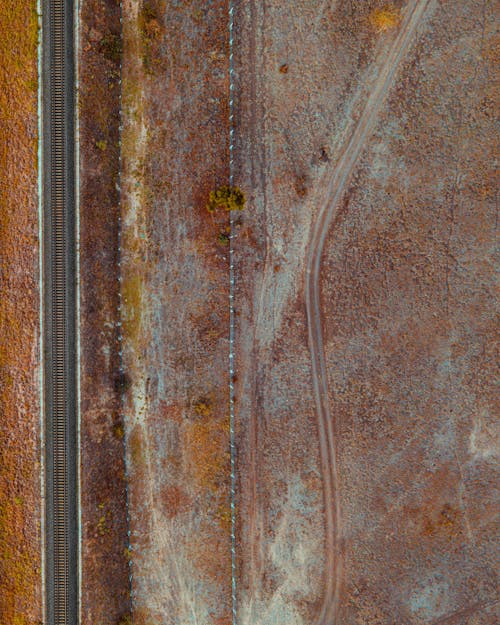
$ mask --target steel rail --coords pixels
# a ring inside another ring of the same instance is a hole
[[[43,299],[44,352],[43,356],[45,448],[45,618],[47,625],[78,625],[78,526],[77,441],[76,262],[75,139],[75,80],[73,0],[42,0],[42,123]]]

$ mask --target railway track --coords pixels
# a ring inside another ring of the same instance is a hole
[[[78,621],[78,533],[77,432],[76,265],[75,135],[74,0],[42,0],[42,119],[43,303],[45,459],[45,616],[47,625],[76,625]]]

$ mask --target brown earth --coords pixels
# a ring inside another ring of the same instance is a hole
[[[130,613],[129,557],[127,530],[127,510],[124,453],[124,428],[121,406],[121,397],[125,380],[120,368],[118,263],[119,217],[119,126],[121,41],[120,6],[116,0],[87,0],[80,5],[79,60],[80,193],[80,255],[81,433],[82,594],[81,599],[82,625],[117,625],[125,622]]]
[[[228,281],[227,214],[224,210],[211,214],[205,209],[211,191],[228,182],[228,115],[227,2],[175,2],[127,0],[123,8],[124,49],[122,94],[123,116],[122,151],[122,248],[123,366],[129,383],[124,396],[131,532],[133,624],[176,623],[230,624],[231,585],[229,525],[228,312]]]
[[[42,617],[41,592],[41,559],[40,422],[39,277],[37,131],[37,55],[38,23],[35,1],[4,0],[0,5],[0,148],[0,450],[0,625],[39,625]]]
[[[496,216],[493,176],[494,125],[493,8],[480,2],[404,3],[268,3],[246,2],[237,13],[237,181],[250,198],[235,242],[239,330],[236,348],[239,439],[239,531],[238,622],[250,625],[351,623],[370,624],[493,623],[496,595],[493,548],[495,463],[499,437],[493,419],[494,307],[493,256]],[[319,257],[319,322],[321,345],[308,322],[307,259]],[[324,353],[326,394],[319,390],[320,409],[314,402],[314,362],[320,367]],[[325,217],[324,239],[314,237],[315,223]]]
[[[492,361],[491,350],[491,233],[495,226],[491,161],[492,62],[491,13],[485,5],[470,0],[458,9],[450,2],[293,3],[249,2],[235,5],[235,182],[248,195],[247,209],[234,220],[236,335],[237,517],[237,622],[242,624],[437,623],[494,619],[495,601],[491,548],[494,433],[489,405],[491,375],[478,359]],[[210,191],[227,179],[227,23],[199,6],[129,3],[125,12],[123,265],[124,361],[130,384],[126,399],[131,506],[135,613],[140,622],[230,622],[227,427],[228,286],[225,224],[203,211]],[[307,279],[306,266],[317,261],[318,273]],[[463,272],[463,254],[470,260],[470,279]],[[478,383],[472,372],[485,371]]]
[[[495,608],[483,609],[497,600],[494,531],[498,401],[494,396],[495,343],[498,324],[495,313],[495,265],[496,213],[494,177],[495,127],[488,104],[496,100],[492,52],[495,45],[492,8],[476,2],[444,3],[431,9],[360,160],[358,174],[346,192],[339,217],[330,232],[323,265],[323,310],[333,409],[337,419],[345,530],[344,621],[358,623],[435,623],[449,616],[454,623],[494,623]]]

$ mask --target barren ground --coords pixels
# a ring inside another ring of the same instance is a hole
[[[229,478],[228,359],[228,305],[227,214],[210,215],[206,209],[209,192],[228,181],[227,6],[223,1],[178,3],[129,1],[124,4],[124,42],[122,100],[124,125],[122,137],[122,227],[121,252],[123,332],[123,361],[127,382],[124,401],[126,432],[132,557],[134,624],[164,623],[230,624]]]
[[[286,8],[279,2],[248,2],[238,14],[238,182],[250,197],[236,240],[237,296],[240,324],[237,347],[239,450],[239,622],[247,624],[405,623],[493,623],[496,589],[493,552],[494,470],[499,435],[493,420],[494,250],[496,211],[493,177],[493,58],[494,36],[492,8],[485,3],[411,2],[403,4],[298,2]]]
[[[234,2],[234,181],[248,200],[230,228],[227,210],[206,211],[210,192],[228,183],[230,172],[229,79],[229,9],[228,0],[123,0],[106,0],[81,1],[79,55],[81,304],[82,620],[83,625],[492,625],[499,620],[494,537],[498,450],[494,377],[496,360],[495,251],[498,218],[494,172],[496,91],[494,2],[435,0],[341,2],[337,0],[245,0]],[[37,625],[41,622],[38,237],[36,146],[36,22],[33,3],[5,1],[0,9],[4,35],[0,44],[0,280],[0,625]],[[234,249],[236,484],[236,577],[231,579],[229,389],[229,244]]]
[[[493,177],[493,7],[477,2],[348,3],[253,1],[235,4],[235,184],[243,189],[249,201],[233,227],[235,257],[237,482],[236,503],[237,536],[236,621],[244,625],[493,623],[496,597],[492,550],[493,472],[497,439],[492,419],[493,241],[496,225]],[[124,94],[123,254],[124,364],[129,380],[126,409],[132,538],[133,601],[139,623],[227,623],[231,622],[228,507],[228,270],[222,218],[205,213],[209,191],[228,180],[227,6],[189,3],[172,6],[130,4],[126,11]]]

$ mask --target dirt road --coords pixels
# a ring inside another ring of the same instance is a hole
[[[340,543],[342,532],[342,517],[338,494],[339,483],[336,458],[335,417],[330,410],[327,375],[324,351],[321,315],[320,286],[321,261],[325,241],[338,210],[341,198],[350,180],[359,157],[377,119],[378,114],[402,60],[411,43],[429,2],[425,0],[413,2],[408,8],[398,34],[376,81],[359,120],[341,154],[334,169],[320,185],[319,189],[326,189],[312,233],[307,260],[306,277],[306,305],[315,402],[318,420],[325,508],[326,555],[325,562],[325,590],[322,606],[316,620],[317,625],[338,623],[339,599],[343,570]]]

